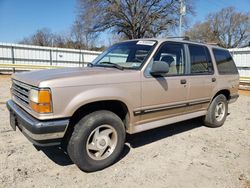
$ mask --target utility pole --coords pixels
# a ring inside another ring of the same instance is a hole
[[[180,11],[179,26],[179,36],[182,36],[182,18],[186,13],[186,7],[184,1],[185,0],[179,0],[180,4]]]

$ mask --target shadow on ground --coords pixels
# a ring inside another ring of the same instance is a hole
[[[42,151],[47,157],[55,163],[61,166],[68,166],[74,164],[72,160],[70,158],[68,154],[60,147],[57,146],[45,147],[34,146],[36,145],[33,146],[39,151]],[[123,151],[121,155],[117,161],[116,162],[120,161],[122,159],[129,153],[130,149],[131,148],[127,145],[129,144],[125,144]]]
[[[203,124],[201,120],[201,118],[196,118],[194,119],[193,119],[165,126],[159,128],[153,129],[143,132],[131,135],[127,135],[127,141],[133,149],[134,148],[135,148],[143,146],[171,136],[174,135],[179,134],[183,132],[189,131],[196,128],[203,126]]]
[[[185,121],[178,123],[173,124],[150,130],[143,132],[131,135],[127,134],[127,140],[125,146],[121,155],[117,162],[124,158],[130,151],[130,147],[135,148],[143,146],[171,136],[174,135],[184,132],[203,126],[202,122],[199,117],[191,120]],[[35,146],[36,149],[43,152],[48,158],[57,164],[61,166],[66,166],[74,164],[66,152],[60,147],[41,147]]]
[[[57,164],[61,166],[65,166],[72,165],[73,163],[72,161],[66,152],[60,147],[57,146],[45,147],[34,146],[36,145],[33,146],[39,151],[42,151],[48,158]]]

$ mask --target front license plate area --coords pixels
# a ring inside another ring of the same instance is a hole
[[[17,119],[14,114],[11,113],[10,116],[10,124],[13,130],[16,131],[17,121]]]

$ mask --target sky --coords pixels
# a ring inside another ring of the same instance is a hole
[[[70,28],[74,21],[76,16],[77,4],[77,0],[0,0],[0,42],[16,43],[24,38],[29,36],[36,32],[38,29],[45,28],[49,28],[54,33],[62,34],[70,32]],[[231,6],[235,6],[238,11],[245,12],[250,12],[250,0],[193,0],[195,8],[196,15],[189,18],[190,22],[190,25],[198,21],[203,21],[208,13],[214,12],[226,7]]]
[[[44,28],[49,28],[52,32],[59,33],[64,33],[69,32],[70,28],[74,21],[76,14],[76,0],[0,0],[0,42],[17,42],[25,37],[29,36],[34,33],[39,29]]]
[[[194,2],[195,9],[196,13],[196,15],[190,19],[193,23],[197,21],[201,21],[205,19],[208,14],[214,12],[219,11],[223,8],[231,6],[234,6],[238,12],[250,12],[250,0],[193,0]]]

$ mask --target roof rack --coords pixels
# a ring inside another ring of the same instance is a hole
[[[170,37],[166,37],[169,39],[179,39],[188,40],[189,42],[190,38],[187,36],[174,36]]]
[[[207,44],[215,46],[219,46],[218,43],[214,42],[208,42]]]

